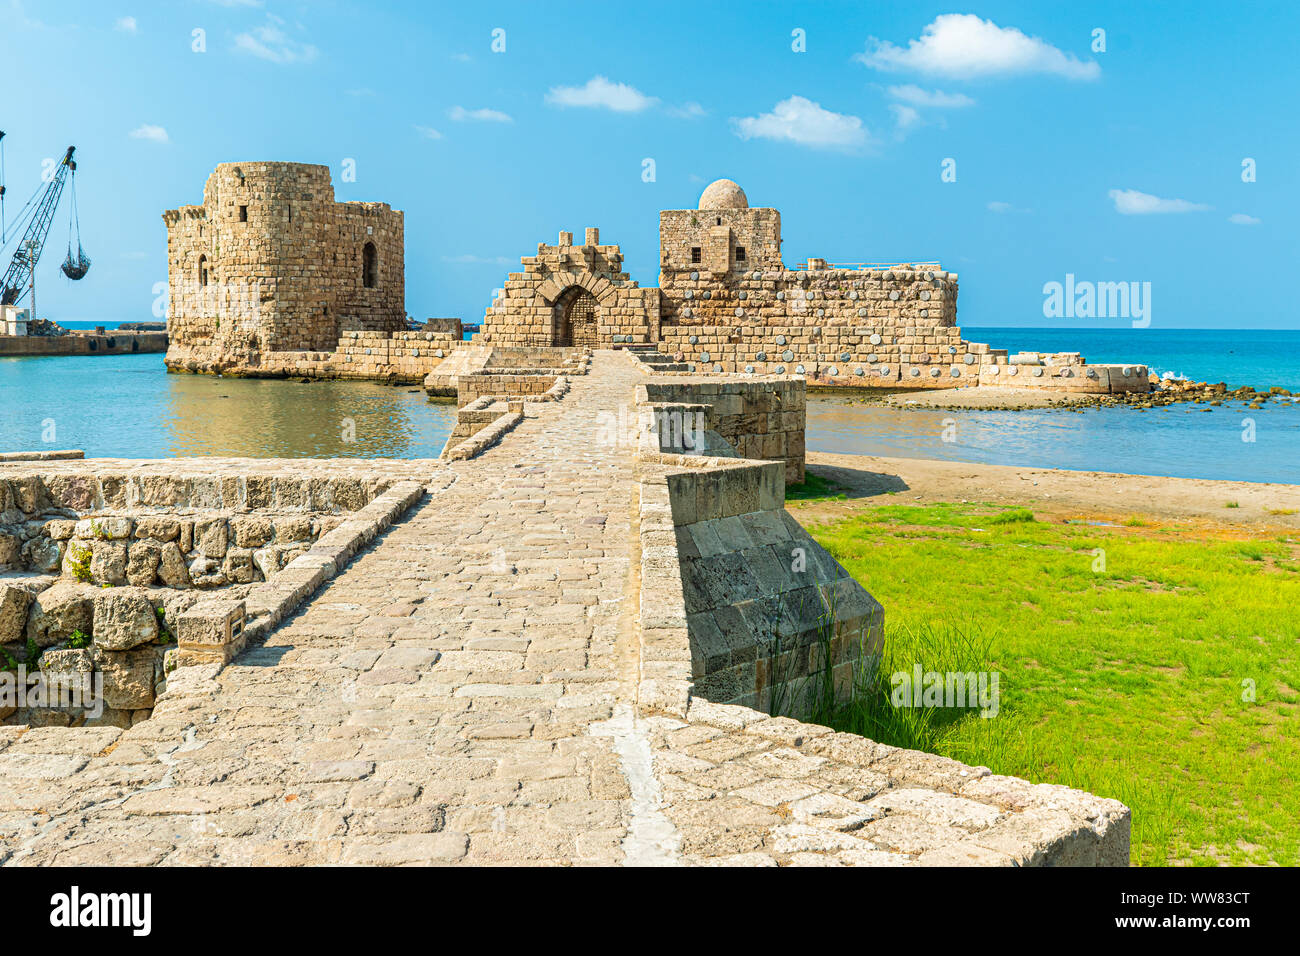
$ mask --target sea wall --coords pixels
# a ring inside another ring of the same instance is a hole
[[[16,336],[0,335],[0,356],[45,356],[110,355],[166,352],[168,345],[168,336],[166,332],[129,332],[107,331],[101,334],[78,332],[57,336]]]

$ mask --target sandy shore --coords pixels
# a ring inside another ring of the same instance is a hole
[[[1086,402],[1090,396],[1035,388],[981,385],[975,387],[920,390],[890,394],[882,400],[882,404],[900,407],[946,408],[957,409],[1024,409],[1068,406]]]
[[[1300,485],[1258,483],[1085,472],[914,459],[861,456],[810,452],[806,458],[812,472],[848,488],[849,499],[860,499],[869,506],[886,502],[880,497],[897,491],[894,501],[921,502],[983,502],[1030,507],[1041,513],[1102,519],[1141,515],[1165,519],[1190,519],[1227,527],[1249,525],[1254,530],[1275,526],[1280,532],[1300,530]]]

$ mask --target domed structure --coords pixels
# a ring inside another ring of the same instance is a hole
[[[698,208],[702,210],[711,209],[721,209],[748,208],[747,198],[742,188],[732,180],[726,179],[720,179],[710,184],[703,192],[699,201]]]

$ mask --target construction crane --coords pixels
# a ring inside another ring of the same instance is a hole
[[[90,267],[90,262],[81,247],[75,195],[75,147],[70,146],[47,184],[36,192],[20,212],[14,229],[26,226],[0,283],[0,305],[17,305],[32,289],[33,275],[42,252],[65,185],[71,177],[73,198],[69,214],[69,239],[68,256],[61,269],[72,280],[82,279]],[[77,251],[74,257],[72,246],[74,227],[76,233]],[[4,194],[0,190],[0,203]]]

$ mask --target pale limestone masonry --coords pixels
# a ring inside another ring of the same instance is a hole
[[[104,710],[96,713],[79,701],[71,707],[20,707],[0,701],[0,719],[24,724],[129,726],[147,717],[165,685],[164,656],[173,663],[224,662],[241,650],[246,640],[276,623],[344,564],[356,550],[422,494],[422,486],[385,477],[333,475],[317,479],[270,470],[252,474],[173,470],[161,475],[144,468],[82,461],[60,473],[12,470],[0,477],[0,630],[0,650],[50,679],[102,680]]]
[[[816,257],[793,269],[782,262],[781,214],[773,208],[752,208],[739,185],[722,179],[705,189],[697,208],[660,212],[660,287],[639,287],[624,270],[621,247],[602,243],[597,228],[588,228],[580,245],[569,231],[521,260],[522,271],[510,273],[470,346],[460,340],[458,320],[433,320],[421,331],[404,327],[403,215],[380,203],[335,203],[326,167],[287,163],[221,164],[208,180],[203,204],[167,211],[170,284],[168,369],[252,376],[367,379],[401,383],[424,382],[432,394],[454,395],[458,375],[481,366],[484,345],[528,350],[656,346],[689,372],[737,375],[800,375],[815,387],[943,388],[1006,384],[1095,393],[1150,390],[1147,367],[1040,362],[1037,370],[1019,371],[1002,351],[964,340],[957,325],[957,276],[934,262],[834,265]]]
[[[343,331],[395,332],[405,329],[403,216],[383,202],[335,202],[328,167],[295,163],[221,163],[206,182],[203,205],[181,207],[162,214],[168,230],[168,368],[173,370],[206,371],[257,369],[266,353],[333,350]]]
[[[510,273],[501,293],[487,310],[478,339],[500,345],[541,347],[606,347],[615,343],[652,343],[658,327],[659,295],[655,288],[641,288],[622,271],[622,254],[618,245],[601,245],[597,228],[587,228],[584,244],[575,245],[572,232],[561,232],[556,245],[539,244],[536,255],[522,258],[523,272]]]
[[[223,649],[218,660],[172,670],[149,718],[128,729],[0,726],[0,865],[652,864],[659,865],[1126,865],[1129,852],[1129,810],[1120,803],[1061,787],[1038,785],[716,699],[799,707],[801,683],[786,695],[782,674],[843,666],[797,617],[783,623],[781,654],[760,653],[761,630],[718,625],[747,601],[848,587],[833,563],[777,573],[765,557],[805,543],[781,507],[782,466],[775,462],[664,453],[657,433],[641,433],[634,445],[596,438],[647,380],[628,354],[600,351],[560,401],[524,402],[524,418],[498,444],[465,461],[210,461],[0,463],[3,479],[39,467],[43,487],[71,490],[87,471],[131,471],[127,478],[84,487],[78,498],[117,498],[133,486],[156,504],[187,480],[211,502],[309,500],[362,478],[388,487],[361,509],[382,509],[364,528],[336,527],[351,560],[329,555],[286,586],[305,603],[294,616],[265,617],[245,601],[246,648],[237,654],[230,608],[202,608],[182,627],[182,640]],[[875,633],[879,611],[858,588],[856,605],[836,604],[842,632]],[[713,432],[706,447],[730,447]]]

